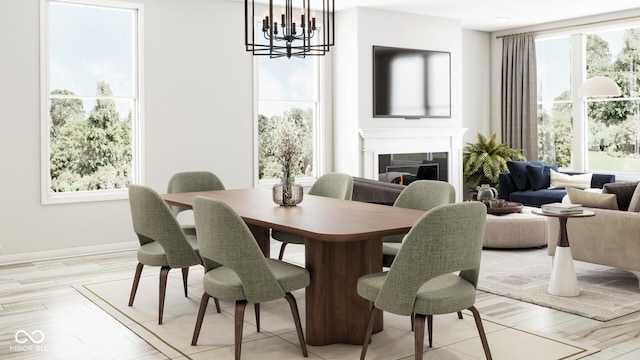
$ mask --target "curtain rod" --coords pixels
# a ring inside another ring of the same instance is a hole
[[[536,31],[531,31],[511,34],[496,36],[496,39],[526,35],[531,34],[536,34],[555,31],[582,27],[610,23],[612,23],[640,18],[639,15],[626,17],[608,20],[597,21],[579,24],[562,26],[544,29]]]

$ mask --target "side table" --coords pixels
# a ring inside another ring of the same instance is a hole
[[[533,214],[558,218],[559,222],[559,231],[558,240],[548,287],[548,293],[558,296],[577,296],[581,294],[577,283],[577,279],[574,266],[568,237],[566,223],[569,218],[579,218],[596,216],[593,211],[584,210],[582,213],[566,214],[559,214],[544,212],[538,209],[532,211]]]

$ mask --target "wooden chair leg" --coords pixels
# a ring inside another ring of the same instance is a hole
[[[427,322],[428,336],[429,348],[432,348],[432,342],[433,324],[433,315],[427,315]]]
[[[283,241],[279,253],[278,260],[282,260],[284,254],[285,248],[288,243],[284,242]]]
[[[240,360],[242,340],[244,315],[245,309],[247,304],[247,300],[236,301],[235,310],[235,359]]]
[[[210,296],[206,291],[202,296],[201,299],[199,310],[197,317],[196,325],[195,326],[191,344],[192,346],[196,345],[202,325],[208,303]],[[216,301],[217,303],[217,298]]]
[[[138,263],[136,269],[133,282],[130,296],[128,306],[132,306],[133,304],[141,276],[142,270],[144,266],[142,263]]]
[[[182,276],[183,280],[184,292],[185,297],[187,297],[188,296],[187,291],[187,286],[189,270],[189,267],[183,267],[182,270]]]
[[[485,332],[483,327],[481,318],[479,313],[475,306],[473,306],[468,309],[473,313],[473,314],[479,334],[483,347],[485,354],[486,359],[488,360],[492,360],[492,358],[487,340]]]
[[[371,340],[372,330],[375,318],[375,308],[372,304],[371,309],[369,315],[366,331],[360,358],[362,360],[364,360],[367,352],[368,346]]]
[[[460,311],[457,312],[458,318],[462,320],[463,318],[462,312]]]
[[[414,327],[415,315],[413,312],[410,317],[411,325],[411,329],[412,333],[414,331]]]
[[[217,313],[221,313],[221,310],[220,306],[219,301],[218,299],[214,297],[214,301]]]
[[[167,266],[162,266],[160,271],[159,298],[159,311],[158,324],[162,324],[163,318],[163,312],[165,300],[167,282],[168,274],[171,268]]]
[[[259,334],[260,330],[260,305],[261,304],[258,303],[254,304],[255,314],[257,331]]]
[[[294,296],[290,293],[286,293],[285,298],[289,304],[291,309],[292,315],[297,332],[299,341],[301,347],[302,353],[304,357],[308,357],[308,353],[304,336],[302,329],[301,324],[299,313],[296,300]]]
[[[429,317],[421,314],[416,314],[415,319],[414,343],[415,359],[418,360],[423,360],[424,336],[425,320]]]

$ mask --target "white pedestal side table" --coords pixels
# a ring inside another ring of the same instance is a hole
[[[581,295],[577,282],[567,231],[566,223],[569,218],[579,218],[595,216],[595,212],[586,210],[581,213],[567,214],[557,214],[545,212],[537,209],[531,212],[538,215],[558,218],[559,222],[559,230],[557,246],[555,252],[548,290],[548,293],[558,296],[564,296],[568,297]]]

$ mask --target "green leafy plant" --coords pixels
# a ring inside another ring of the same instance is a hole
[[[510,160],[526,160],[520,150],[514,149],[503,143],[498,142],[496,134],[493,134],[490,139],[479,133],[478,132],[476,143],[467,143],[463,150],[463,172],[465,179],[465,183],[472,189],[481,184],[489,184],[493,187],[497,188],[499,174],[508,170],[506,163]]]

